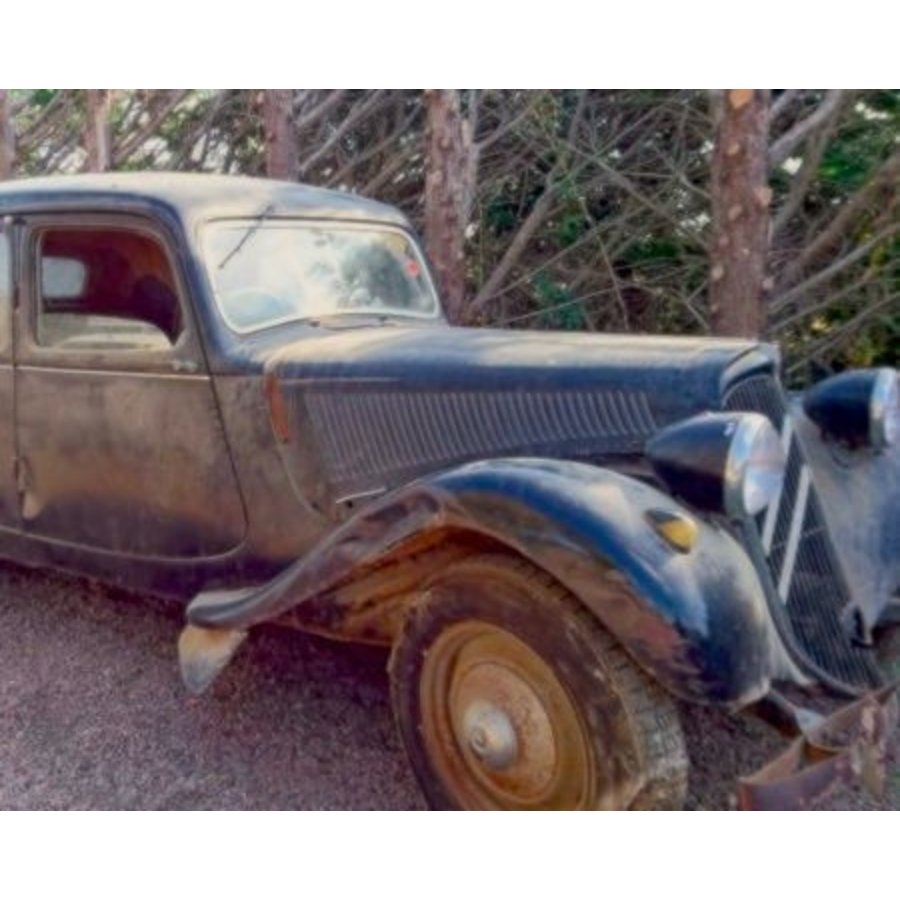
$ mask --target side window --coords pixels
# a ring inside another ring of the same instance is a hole
[[[156,239],[143,233],[124,229],[50,227],[37,232],[37,295],[36,341],[39,345],[69,350],[158,350],[173,346],[183,330],[183,320],[175,280],[164,249]]]
[[[0,352],[4,352],[9,348],[12,296],[12,269],[10,245],[8,233],[0,228]]]

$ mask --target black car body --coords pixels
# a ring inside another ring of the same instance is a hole
[[[136,588],[191,599],[181,658],[189,685],[205,687],[253,625],[275,620],[346,639],[396,645],[434,576],[480,554],[517,560],[574,597],[644,675],[678,698],[740,709],[759,702],[781,683],[818,684],[852,697],[884,685],[871,635],[895,613],[900,539],[900,468],[896,447],[856,446],[825,434],[779,386],[777,349],[754,341],[522,332],[449,327],[437,304],[425,261],[401,213],[358,197],[283,183],[226,177],[148,174],[64,177],[21,181],[0,187],[0,242],[0,454],[0,555],[22,562],[70,569]],[[762,511],[742,516],[700,496],[697,486],[707,477],[714,497],[724,476],[701,434],[714,425],[726,443],[744,413],[760,413],[777,432],[785,455],[783,486]],[[511,772],[507,757],[525,738],[491,706],[484,726],[465,725],[466,741],[497,740],[505,749],[484,770]],[[461,805],[532,805],[452,795],[445,783],[433,802]],[[667,446],[692,445],[685,466],[667,466]],[[449,779],[421,761],[415,768],[424,782]],[[533,805],[579,805],[562,793]],[[452,743],[462,726],[451,723],[440,741]]]

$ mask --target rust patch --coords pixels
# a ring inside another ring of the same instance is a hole
[[[420,594],[422,585],[432,576],[467,554],[468,548],[449,543],[432,549],[412,548],[419,551],[405,557],[389,559],[374,569],[355,572],[352,579],[325,594],[300,603],[278,619],[279,623],[343,640],[391,646],[398,636],[410,606]]]
[[[290,443],[290,430],[286,404],[280,384],[274,372],[268,372],[264,380],[264,390],[269,411],[269,415],[275,437],[282,443]]]
[[[897,683],[870,694],[838,711],[820,723],[810,728],[781,754],[751,776],[739,780],[739,805],[742,810],[780,810],[805,809],[826,797],[840,786],[861,782],[874,796],[880,796],[884,786],[888,740],[898,724]]]

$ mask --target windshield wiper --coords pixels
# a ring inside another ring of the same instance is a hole
[[[252,225],[246,230],[237,243],[218,264],[217,269],[222,270],[225,266],[243,247],[256,232],[263,223],[273,212],[275,207],[274,203],[270,203],[256,216]]]

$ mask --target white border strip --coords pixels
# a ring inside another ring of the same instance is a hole
[[[801,468],[796,504],[793,510],[787,544],[778,585],[778,592],[785,604],[788,598],[787,591],[793,572],[803,523],[805,515],[810,485],[809,467],[804,464]]]
[[[769,505],[766,515],[761,539],[764,551],[767,556],[770,552],[776,526],[787,473],[785,471],[785,477],[782,481],[775,496]],[[792,421],[789,415],[785,414],[781,435],[781,445],[784,453],[786,466],[789,460],[792,435]]]

